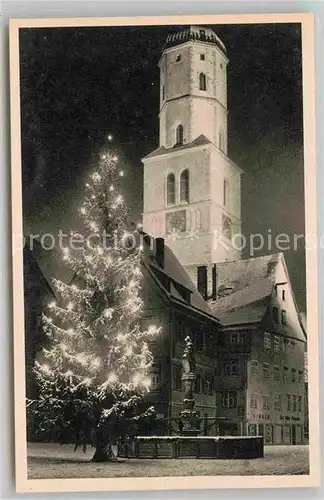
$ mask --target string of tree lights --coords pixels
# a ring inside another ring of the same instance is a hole
[[[43,315],[44,330],[48,340],[35,364],[39,395],[37,399],[28,402],[28,409],[40,423],[39,432],[48,432],[52,429],[74,433],[76,447],[81,428],[88,434],[87,441],[91,432],[96,449],[93,460],[101,462],[113,458],[112,446],[117,439],[128,434],[124,429],[154,417],[154,408],[144,408],[143,396],[149,391],[150,381],[148,373],[153,361],[148,343],[161,332],[154,324],[142,332],[140,320],[143,303],[140,295],[141,285],[141,246],[129,248],[124,244],[131,235],[126,229],[127,208],[123,197],[119,192],[123,172],[117,169],[117,156],[109,150],[100,156],[97,168],[91,173],[85,187],[85,195],[78,213],[87,231],[98,234],[104,230],[111,235],[119,234],[115,244],[108,248],[99,242],[94,246],[85,246],[74,253],[66,247],[63,251],[63,260],[73,270],[74,278],[68,283],[55,279],[54,283],[59,299],[48,304],[48,308]]]

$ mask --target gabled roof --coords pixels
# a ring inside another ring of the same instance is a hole
[[[255,284],[256,281],[268,279],[274,283],[276,275],[276,269],[280,259],[280,253],[277,254],[275,254],[234,261],[216,263],[218,288],[219,293],[227,287],[232,287],[235,292],[239,290]]]
[[[193,284],[189,276],[170,248],[164,245],[163,267],[161,261],[154,252],[144,252],[143,263],[154,279],[156,283],[167,297],[171,300],[197,314],[202,314],[218,324],[218,319],[213,313],[211,309]]]
[[[276,268],[280,254],[275,254],[266,256],[216,264],[217,273],[218,295],[216,302],[211,303],[211,310],[216,314],[223,325],[252,323],[261,321],[265,314],[268,306],[268,300],[272,293],[273,288],[275,284]]]
[[[208,144],[212,144],[212,143],[205,135],[201,134],[201,135],[189,143],[188,143],[181,145],[177,145],[171,148],[166,148],[162,146],[153,151],[143,158],[143,160],[148,158],[160,156],[171,152],[177,151],[181,151],[193,148],[198,146],[202,146]]]
[[[224,326],[230,326],[254,323],[260,323],[265,316],[268,309],[273,290],[276,284],[278,264],[282,264],[288,281],[289,277],[284,257],[282,253],[275,254],[241,260],[237,261],[216,263],[217,283],[217,301],[209,303],[213,312]],[[306,338],[305,329],[294,296],[292,288],[291,293],[300,326]]]
[[[271,278],[264,278],[260,280],[228,295],[221,297],[211,306],[213,311],[219,315],[230,312],[234,309],[245,308],[251,304],[256,304],[270,296],[273,290],[274,282]],[[265,311],[262,312],[260,309],[261,320]]]

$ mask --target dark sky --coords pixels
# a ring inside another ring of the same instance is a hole
[[[113,145],[126,169],[125,186],[133,220],[140,220],[142,208],[142,171],[141,158],[158,146],[159,73],[157,65],[167,34],[178,27],[155,27],[59,28],[20,29],[22,133],[23,200],[25,232],[39,233],[69,229],[84,183],[84,176],[93,164],[99,151],[107,142],[107,136],[110,132],[114,137]],[[212,27],[226,45],[229,59],[228,72],[228,128],[229,156],[243,168],[242,206],[243,234],[261,233],[265,236],[285,233],[289,235],[304,233],[304,214],[302,128],[302,92],[300,24],[268,24],[264,25],[221,25]],[[299,239],[298,251],[286,251],[285,255],[297,300],[303,312],[305,308],[305,257],[302,243]],[[276,252],[276,247],[272,246],[255,255]],[[243,257],[250,256],[247,249]]]

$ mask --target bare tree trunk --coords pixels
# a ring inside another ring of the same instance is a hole
[[[116,458],[113,453],[112,451],[111,444],[101,444],[97,443],[95,453],[92,459],[93,462],[107,462],[111,461],[116,460]]]
[[[96,448],[95,453],[92,459],[93,462],[107,462],[117,460],[112,450],[112,444],[111,440],[104,439],[103,432],[99,428],[96,433]]]

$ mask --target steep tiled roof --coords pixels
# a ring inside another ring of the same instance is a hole
[[[146,159],[153,157],[159,156],[175,151],[181,151],[208,144],[212,144],[211,142],[205,135],[201,134],[201,135],[189,143],[181,145],[178,145],[171,148],[166,148],[162,146],[158,148],[143,158],[143,160]]]
[[[213,306],[213,310],[217,309],[218,312],[221,313],[237,308],[245,307],[252,303],[256,303],[260,301],[269,296],[272,292],[274,284],[273,280],[269,278],[264,278],[237,291],[223,297],[221,297],[215,302]]]
[[[246,306],[221,313],[217,312],[217,316],[221,324],[225,327],[237,325],[245,325],[253,323],[260,323],[266,312],[268,304],[268,300],[264,299],[264,300]]]
[[[164,249],[163,266],[161,263],[156,257],[153,252],[144,252],[143,264],[153,273],[155,279],[171,300],[176,299],[181,304],[199,313],[199,312],[207,315],[216,322],[218,322],[218,318],[213,313],[211,309],[192,282],[189,276],[170,248],[164,245]]]
[[[257,281],[264,279],[269,279],[273,281],[275,280],[276,269],[280,258],[280,253],[235,261],[217,263],[217,278],[218,286],[224,288],[228,285],[232,285],[235,289],[235,291],[253,284]]]
[[[287,279],[289,282],[289,277],[284,257],[282,253],[230,262],[216,263],[217,285],[217,301],[209,303],[213,312],[218,318],[223,326],[227,327],[241,324],[258,323],[265,320],[270,301],[277,277],[278,265],[282,265]],[[307,338],[305,330],[292,289],[290,288],[295,310],[292,316],[292,322],[289,326],[289,334],[303,341]]]
[[[274,254],[265,256],[236,261],[220,263],[216,264],[217,274],[218,299],[210,304],[212,310],[224,326],[231,324],[242,324],[261,321],[265,314],[268,306],[269,299],[275,284],[276,272],[276,268],[280,258],[280,254]]]
[[[207,313],[212,314],[212,312],[209,306],[205,301],[192,282],[189,276],[172,251],[169,247],[165,246],[165,251],[164,272],[174,280],[182,285],[186,288],[191,292],[191,304],[195,307]]]

